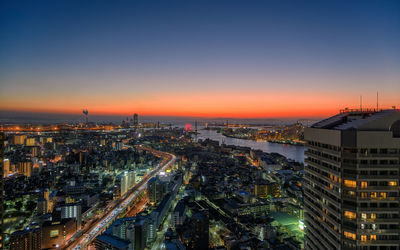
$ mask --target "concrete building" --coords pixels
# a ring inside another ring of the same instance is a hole
[[[359,249],[363,250],[400,249],[400,210],[399,206],[400,156],[400,112],[396,110],[384,110],[379,112],[364,110],[344,110],[339,114],[319,122],[305,130],[305,139],[307,143],[304,189],[304,202],[306,230],[305,249]]]
[[[133,250],[133,247],[131,242],[117,237],[112,235],[106,234],[102,234],[98,236],[94,240],[93,244],[95,249],[98,250]]]
[[[41,198],[37,200],[37,213],[41,215],[43,215],[47,213],[48,211],[48,206],[47,202],[48,202],[45,198]]]
[[[15,135],[14,134],[13,143],[16,145],[22,145],[24,144],[27,137],[27,135],[23,134],[17,135],[19,134]]]
[[[22,161],[24,162],[19,162],[18,165],[18,170],[19,172],[27,177],[31,177],[32,172],[33,168],[33,163],[30,161]]]
[[[147,191],[150,203],[154,204],[159,202],[164,198],[162,197],[166,194],[168,186],[168,183],[166,182],[161,181],[158,176],[151,178],[148,182]]]
[[[68,219],[72,218],[76,219],[77,227],[78,231],[80,229],[82,220],[81,205],[80,201],[75,203],[68,203],[62,204],[56,207],[56,211],[60,214],[60,218],[63,219]]]
[[[32,229],[17,231],[11,234],[10,241],[10,250],[18,250],[22,249],[37,250],[42,250],[41,245],[42,237],[41,230],[38,228],[34,228]]]
[[[175,207],[174,210],[171,215],[171,227],[175,228],[175,227],[179,225],[183,225],[184,222],[186,218],[186,206],[183,200],[180,200]]]
[[[76,219],[63,219],[56,221],[47,221],[43,223],[42,228],[42,249],[54,249],[60,246],[66,241],[70,240],[72,236],[76,233]]]

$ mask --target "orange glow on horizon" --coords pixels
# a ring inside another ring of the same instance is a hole
[[[114,115],[129,116],[136,112],[142,116],[178,116],[215,118],[219,117],[242,118],[315,118],[326,117],[337,113],[345,107],[358,107],[353,97],[343,95],[338,99],[337,94],[323,93],[290,93],[270,92],[266,93],[252,92],[231,92],[227,91],[218,93],[167,93],[157,93],[129,99],[124,93],[119,96],[93,96],[87,99],[75,97],[63,98],[53,96],[46,98],[46,103],[42,100],[0,100],[0,110],[42,113],[75,114],[80,115],[84,108],[89,110],[89,115]],[[344,107],[344,103],[349,104]]]

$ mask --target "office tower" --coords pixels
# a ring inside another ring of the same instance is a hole
[[[129,179],[127,174],[123,174],[122,176],[121,174],[120,185],[120,195],[123,196],[128,190],[128,179]]]
[[[117,250],[115,249],[122,250],[134,250],[133,245],[130,241],[122,239],[112,235],[108,234],[102,234],[98,236],[94,239],[93,245],[94,249],[96,250]],[[89,248],[92,249],[93,249],[93,248]]]
[[[11,234],[10,239],[10,250],[18,250],[22,249],[37,250],[41,250],[42,234],[40,229],[38,228],[34,228],[30,229],[18,231],[17,231]]]
[[[174,228],[177,226],[183,225],[186,218],[186,206],[184,202],[184,200],[180,200],[175,207],[174,210],[171,215],[171,227]]]
[[[119,238],[123,239],[127,239],[128,238],[127,233],[128,235],[128,228],[135,223],[136,218],[134,217],[128,217],[124,218],[120,218],[115,221],[112,225],[111,227],[112,235]]]
[[[62,204],[54,209],[56,210],[54,214],[54,217],[60,216],[59,217],[58,219],[68,219],[72,218],[76,219],[77,229],[79,230],[81,226],[82,218],[81,207],[81,203],[79,202],[75,202],[77,203],[70,203]]]
[[[344,110],[339,114],[319,122],[305,130],[305,139],[307,143],[304,189],[304,203],[306,230],[305,249],[377,249],[400,249],[400,209],[399,205],[400,139],[400,112],[396,110],[372,111]]]
[[[268,196],[277,197],[280,195],[280,189],[279,184],[275,182],[271,182],[267,180],[261,179],[257,179],[254,186],[254,195],[259,197],[264,198]]]
[[[25,143],[26,146],[35,146],[36,142],[35,138],[26,138]]]
[[[18,165],[18,169],[19,173],[23,174],[24,175],[27,177],[31,177],[32,172],[33,168],[33,163],[30,161],[22,161],[24,162],[19,162]]]
[[[137,250],[141,250],[145,249],[146,245],[147,237],[147,218],[142,216],[138,216],[140,217],[137,217],[134,226],[134,230],[133,230],[135,234],[134,239],[134,249]]]
[[[133,117],[133,124],[134,126],[138,126],[139,122],[138,121],[138,115],[136,112]]]
[[[12,174],[10,161],[11,160],[2,158],[3,167],[2,168],[3,173],[2,174],[3,177],[7,177],[11,172]]]
[[[114,150],[117,151],[121,151],[123,148],[123,142],[121,141],[116,141],[114,145]]]
[[[48,202],[45,198],[41,198],[37,200],[37,213],[41,215],[43,215],[47,213],[48,211],[48,206],[47,202]]]
[[[14,135],[13,142],[16,145],[23,145],[25,142],[25,138],[26,140],[27,136],[22,134],[23,135]]]
[[[198,212],[193,215],[192,219],[193,235],[193,243],[194,249],[208,249],[209,239],[209,220],[207,214],[204,212]]]
[[[53,221],[45,221],[42,225],[42,249],[57,249],[61,245],[66,242],[70,240],[77,231],[76,224],[76,220],[72,218],[70,219],[65,219],[55,220],[53,216]]]
[[[161,181],[157,175],[156,177],[154,177],[148,181],[147,191],[150,203],[157,203],[161,201],[164,195],[167,191],[167,189],[168,183]]]

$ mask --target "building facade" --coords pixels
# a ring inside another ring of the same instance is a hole
[[[321,121],[305,130],[305,139],[307,143],[304,189],[304,203],[306,230],[305,249],[356,249],[365,250],[400,249],[400,218],[399,195],[400,169],[400,112],[396,110],[371,111],[351,110],[346,110],[337,115]]]

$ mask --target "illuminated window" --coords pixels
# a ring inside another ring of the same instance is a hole
[[[367,214],[366,213],[362,213],[361,216],[362,219],[367,219]]]
[[[389,186],[397,186],[397,182],[395,181],[389,181]]]
[[[344,231],[344,236],[349,239],[356,240],[356,234]]]
[[[380,195],[381,197],[386,198],[387,197],[387,193],[385,192],[381,192]]]
[[[371,197],[372,198],[376,198],[377,197],[377,193],[375,192],[371,192],[370,198]]]
[[[355,188],[356,186],[356,181],[350,180],[344,180],[344,184],[346,187]]]
[[[367,182],[363,181],[361,183],[361,188],[367,188]]]
[[[333,189],[333,184],[329,184],[329,188],[332,189]]]
[[[370,240],[376,240],[376,235],[370,235]]]
[[[365,235],[361,235],[361,241],[366,241],[367,240],[367,236]]]
[[[371,219],[376,219],[376,214],[375,213],[371,213],[370,216]]]
[[[50,238],[57,237],[58,237],[59,233],[59,230],[51,230],[50,233]]]
[[[361,192],[361,196],[362,198],[366,198],[368,194],[369,193],[364,192]]]
[[[349,219],[353,220],[356,219],[356,213],[349,211],[344,211],[344,216]]]

